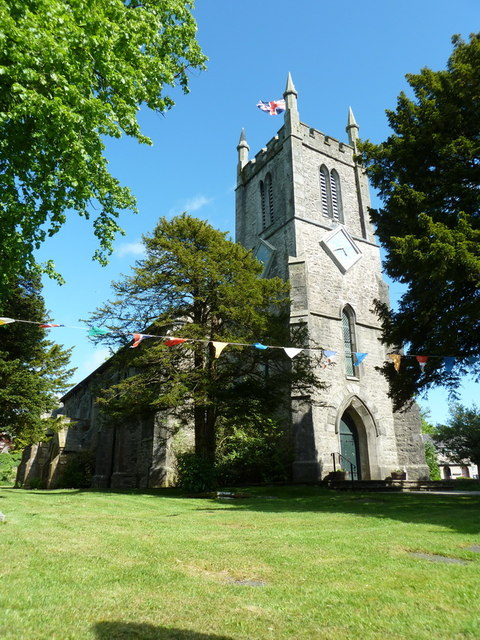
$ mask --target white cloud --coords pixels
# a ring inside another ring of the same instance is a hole
[[[119,257],[123,257],[129,255],[138,256],[142,256],[145,251],[145,247],[143,243],[139,240],[134,242],[121,244],[115,251],[115,252]]]
[[[80,365],[76,373],[76,378],[82,379],[87,376],[91,373],[107,360],[111,355],[110,350],[104,347],[96,349],[90,353]]]
[[[198,210],[212,201],[208,198],[202,195],[199,195],[192,198],[185,203],[184,208],[186,211],[190,212]]]
[[[173,216],[183,212],[191,213],[200,209],[211,202],[212,202],[212,198],[207,198],[206,196],[199,194],[185,201],[180,205],[174,207],[169,211],[169,215]]]

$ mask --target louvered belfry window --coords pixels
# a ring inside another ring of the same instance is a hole
[[[354,365],[355,337],[354,331],[353,314],[348,308],[345,308],[342,313],[342,329],[344,346],[345,362],[346,376],[353,377],[357,375]]]
[[[335,169],[330,172],[324,164],[320,169],[320,194],[322,215],[331,218],[343,224],[344,220],[339,175]]]
[[[266,223],[266,212],[265,191],[265,185],[263,181],[260,181],[260,189],[261,207],[262,225],[262,229],[263,229],[267,226]]]
[[[320,188],[321,202],[322,214],[327,217],[330,217],[329,210],[329,185],[328,187],[329,180],[329,176],[327,168],[323,165],[320,169]]]
[[[331,201],[332,203],[332,217],[342,223],[343,223],[343,215],[341,197],[339,176],[336,170],[332,170],[330,174]]]
[[[275,217],[274,212],[273,190],[273,186],[271,174],[267,173],[265,177],[265,181],[260,181],[261,212],[262,216],[262,229],[264,229],[273,223]]]

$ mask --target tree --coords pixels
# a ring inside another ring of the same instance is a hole
[[[441,478],[440,469],[438,463],[438,459],[437,448],[432,440],[437,431],[436,427],[429,422],[429,411],[421,411],[421,418],[422,434],[425,434],[424,439],[425,458],[429,471],[430,480],[440,480]]]
[[[244,248],[228,240],[226,234],[212,228],[208,223],[183,214],[169,221],[161,219],[152,235],[143,237],[147,257],[137,262],[132,274],[113,284],[115,298],[92,314],[91,322],[112,332],[97,339],[114,346],[126,345],[134,332],[165,336],[168,332],[175,337],[193,340],[176,346],[168,346],[164,340],[144,339],[136,349],[121,349],[115,357],[120,380],[102,393],[105,410],[116,419],[146,411],[167,411],[175,415],[180,424],[193,424],[195,429],[195,450],[199,457],[213,462],[216,453],[216,426],[258,420],[259,415],[272,417],[288,410],[285,404],[285,388],[292,384],[304,389],[317,382],[305,353],[298,355],[292,363],[282,349],[265,349],[252,346],[257,343],[287,346],[292,343],[286,316],[288,285],[278,278],[264,279],[259,277],[263,266]],[[229,345],[218,359],[213,341],[240,344],[245,346]]]
[[[386,372],[392,382],[392,393],[398,408],[416,392],[433,385],[444,385],[454,392],[462,375],[468,373],[478,376],[480,371],[480,180],[480,35],[474,33],[466,43],[458,35],[453,38],[453,51],[445,70],[433,71],[425,67],[419,74],[406,76],[415,96],[411,100],[403,91],[398,98],[396,111],[386,111],[393,134],[382,144],[361,143],[361,154],[372,183],[383,201],[383,208],[370,210],[380,242],[386,250],[385,269],[389,276],[407,285],[407,290],[400,300],[398,311],[391,310],[384,304],[376,303],[383,325],[383,341],[397,350],[408,344],[410,354],[431,356],[422,373],[414,358],[404,358],[399,375],[388,365]],[[455,364],[450,372],[443,367],[443,356],[455,356]]]
[[[446,425],[438,425],[434,437],[438,447],[444,455],[454,462],[461,463],[466,463],[473,462],[477,467],[477,473],[480,478],[480,410],[474,405],[470,409],[458,404],[454,404],[450,409],[450,417]]]
[[[135,208],[135,198],[108,172],[103,140],[105,136],[120,138],[123,133],[143,143],[152,143],[140,130],[136,116],[141,104],[159,112],[170,109],[175,102],[164,91],[165,84],[188,91],[188,70],[204,68],[205,59],[195,39],[196,25],[191,13],[193,0],[6,0],[0,5],[0,222],[2,230],[2,244],[0,248],[0,275],[4,290],[18,275],[27,273],[34,263],[33,253],[45,239],[59,231],[71,209],[87,219],[96,208],[93,227],[101,245],[94,257],[104,263],[116,231],[121,231],[117,221],[119,210]],[[53,262],[44,267],[53,275]]]
[[[68,388],[68,380],[74,370],[67,369],[71,350],[66,350],[46,338],[44,329],[37,324],[15,322],[0,327],[0,414],[1,418],[0,431],[5,432],[12,438],[16,449],[20,449],[29,444],[42,440],[49,429],[61,426],[55,419],[46,417],[57,404],[57,394]],[[46,314],[43,300],[40,294],[40,286],[38,274],[30,274],[30,276],[19,279],[16,286],[11,289],[7,298],[0,301],[0,313],[2,317],[21,318],[30,318],[33,322],[44,323]]]

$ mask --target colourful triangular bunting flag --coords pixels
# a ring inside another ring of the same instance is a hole
[[[415,356],[421,368],[422,372],[423,372],[424,369],[427,362],[428,362],[429,356],[422,356],[419,355]]]
[[[402,357],[401,354],[397,354],[391,353],[386,355],[392,360],[394,367],[397,372],[399,372]]]
[[[292,359],[302,351],[304,349],[298,348],[288,348],[284,347],[284,350],[287,355]]]
[[[137,347],[144,338],[147,337],[145,334],[134,333],[132,334],[134,339],[132,346],[131,344],[131,348],[133,348]]]
[[[15,322],[15,320],[10,318],[4,317],[0,317],[0,325],[3,325]]]
[[[167,346],[175,346],[183,343],[187,341],[187,339],[181,338],[169,338],[163,343]]]
[[[212,345],[214,346],[215,352],[215,359],[219,358],[223,350],[229,343],[217,341],[212,341]]]
[[[356,359],[353,364],[356,367],[360,365],[366,357],[369,354],[367,353],[354,352],[353,356],[354,355]]]
[[[89,330],[87,335],[92,337],[105,335],[111,332],[108,329],[96,327],[93,327]]]
[[[451,372],[455,363],[456,358],[451,356],[445,356],[443,359],[444,364],[444,368],[447,373]]]
[[[269,348],[269,347],[262,344],[258,342],[251,345],[260,350],[265,350]]]

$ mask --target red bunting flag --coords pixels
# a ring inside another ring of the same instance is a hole
[[[170,338],[166,340],[165,340],[164,344],[167,346],[177,346],[175,345],[181,344],[187,341],[187,339],[181,338]]]
[[[418,356],[415,356],[423,372],[425,365],[428,361],[429,360],[429,356],[422,356],[416,355]]]
[[[131,346],[131,348],[136,348],[145,337],[145,334],[133,333],[134,342],[133,343]]]

